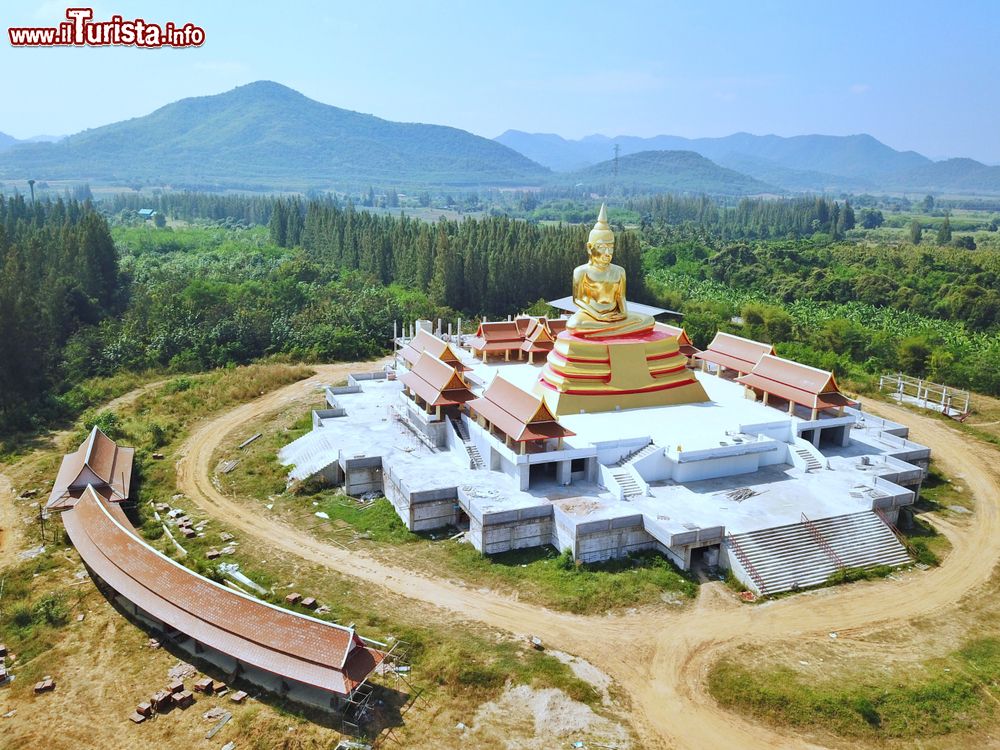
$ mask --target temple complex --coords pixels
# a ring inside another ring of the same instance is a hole
[[[386,371],[353,374],[346,384],[326,388],[327,407],[313,412],[313,430],[279,451],[292,482],[320,477],[352,493],[383,492],[407,527],[417,532],[454,527],[484,555],[548,544],[588,563],[656,549],[682,569],[720,566],[761,595],[820,584],[839,569],[911,562],[893,527],[900,509],[914,503],[926,472],[930,450],[907,439],[907,427],[874,417],[841,392],[833,374],[779,357],[771,345],[720,332],[702,352],[680,326],[654,320],[663,310],[628,302],[625,270],[613,264],[614,238],[603,207],[587,244],[588,261],[572,273],[572,296],[549,304],[570,314],[560,318],[526,316],[480,323],[474,336],[448,335],[419,320],[412,336],[397,339],[395,364]]]

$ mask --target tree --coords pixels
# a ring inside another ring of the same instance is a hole
[[[952,239],[952,234],[949,217],[945,216],[945,217],[938,230],[936,237],[936,243],[939,245],[946,245],[950,243]]]
[[[845,201],[845,203],[842,215],[842,230],[847,231],[854,229],[856,225],[856,219],[854,210],[849,201]]]
[[[154,221],[154,225],[158,228],[164,228],[166,225],[166,219],[164,213],[161,211],[156,211],[153,217]]]
[[[922,225],[914,218],[909,225],[909,234],[911,243],[915,245],[921,244],[922,236]]]
[[[954,239],[954,245],[957,247],[969,250],[976,250],[977,246],[974,239],[971,235],[963,235]]]
[[[876,209],[866,208],[861,213],[862,227],[866,229],[874,229],[884,225],[884,217],[881,211]]]
[[[935,198],[929,194],[925,196],[922,202],[922,208],[925,213],[929,213],[933,211],[935,206]]]

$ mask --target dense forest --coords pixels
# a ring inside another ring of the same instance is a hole
[[[80,331],[118,313],[124,304],[115,248],[106,220],[87,202],[28,203],[21,196],[0,200],[0,371],[0,430],[26,426],[47,395],[60,383],[73,377],[63,359],[64,346]]]
[[[503,316],[528,309],[547,310],[540,301],[568,295],[571,269],[586,260],[585,243],[594,212],[589,200],[563,206],[580,217],[580,224],[543,224],[502,215],[431,222],[355,209],[348,198],[300,198],[166,193],[158,196],[126,195],[96,204],[71,199],[31,203],[16,195],[0,205],[0,435],[75,410],[74,388],[88,377],[147,370],[194,371],[272,357],[307,361],[360,359],[384,352],[394,322],[420,317]],[[827,199],[718,203],[708,199],[662,196],[633,200],[612,210],[612,222],[626,218],[635,226],[627,231],[619,222],[616,259],[629,273],[629,298],[685,311],[684,324],[701,346],[720,328],[774,342],[784,354],[860,379],[893,369],[1000,394],[1000,257],[986,229],[975,234],[985,249],[971,250],[956,245],[949,226],[986,227],[992,217],[950,217],[948,208],[940,212],[938,229],[916,245],[906,222],[914,220],[882,204],[892,221],[865,229],[879,207],[859,196],[858,207]],[[160,222],[144,222],[136,215],[140,206],[161,212]]]
[[[270,223],[271,238],[280,246],[302,245],[309,258],[327,266],[358,270],[386,284],[393,283],[428,293],[434,303],[477,314],[500,316],[516,313],[541,299],[552,300],[569,294],[572,268],[587,261],[585,246],[590,226],[539,226],[501,216],[457,222],[441,220],[434,224],[403,218],[380,216],[319,202],[310,202],[303,217],[300,202],[280,200],[275,206]],[[635,233],[623,232],[618,235],[614,261],[628,271],[632,298],[643,298],[640,245]]]

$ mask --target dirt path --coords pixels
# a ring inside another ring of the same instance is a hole
[[[1000,557],[1000,479],[996,448],[959,433],[940,421],[881,403],[867,404],[872,412],[911,426],[911,438],[932,448],[935,460],[951,475],[962,477],[977,500],[975,516],[967,528],[944,525],[942,530],[952,538],[954,550],[939,568],[906,577],[821,590],[753,607],[739,606],[715,584],[703,585],[696,606],[683,612],[650,612],[629,616],[582,617],[551,611],[503,596],[433,579],[321,541],[268,516],[246,512],[246,505],[217,491],[212,482],[212,458],[217,448],[248,421],[257,419],[313,394],[319,385],[341,379],[357,365],[318,366],[315,376],[272,392],[198,426],[186,442],[177,465],[178,489],[216,518],[290,554],[385,587],[404,596],[436,605],[455,615],[515,633],[533,632],[560,649],[581,656],[610,674],[632,698],[637,727],[648,747],[705,748],[813,748],[792,730],[775,731],[720,709],[705,692],[704,673],[721,651],[738,643],[763,643],[776,640],[825,638],[833,630],[850,639],[866,631],[944,610],[987,581]]]
[[[6,475],[0,473],[0,570],[16,561],[18,526],[19,517],[14,504],[14,487]]]

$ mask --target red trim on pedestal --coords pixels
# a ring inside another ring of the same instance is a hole
[[[638,389],[619,390],[609,391],[599,391],[575,389],[560,390],[557,386],[549,382],[542,376],[539,381],[544,386],[554,391],[570,395],[593,396],[610,396],[625,395],[655,392],[693,384],[697,382],[694,378],[673,383],[661,384],[649,387]]]
[[[548,367],[553,373],[569,380],[601,380],[606,382],[610,382],[610,375],[594,374],[588,374],[570,375],[559,370],[554,367],[549,362]]]

